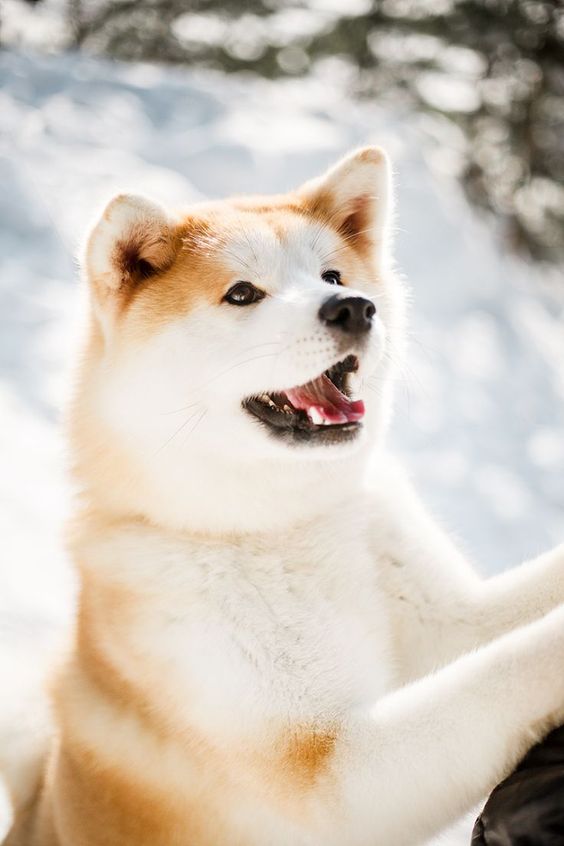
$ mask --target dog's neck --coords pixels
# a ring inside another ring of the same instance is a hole
[[[161,475],[146,482],[142,476],[113,479],[112,485],[101,484],[99,479],[80,479],[89,509],[117,520],[142,519],[166,531],[218,536],[282,531],[327,512],[338,514],[344,503],[349,502],[361,490],[373,450],[365,449],[353,455],[329,462],[307,460],[288,463],[266,459],[253,463],[226,461],[224,457],[216,459],[208,455],[191,460],[188,474],[185,468],[170,466]]]

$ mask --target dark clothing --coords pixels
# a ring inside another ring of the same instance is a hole
[[[533,747],[514,772],[494,789],[474,827],[471,846],[564,846],[564,727],[560,727],[549,734],[543,742]]]

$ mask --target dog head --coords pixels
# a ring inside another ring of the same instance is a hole
[[[322,177],[285,196],[235,199],[192,206],[185,214],[174,215],[138,196],[120,195],[109,204],[88,239],[84,266],[91,290],[92,330],[77,405],[82,430],[104,432],[110,453],[118,445],[130,468],[142,468],[143,485],[176,494],[175,478],[196,479],[196,467],[238,467],[238,473],[253,473],[260,462],[274,462],[278,472],[300,473],[296,465],[309,474],[329,462],[351,460],[379,435],[387,413],[387,385],[392,351],[399,349],[402,311],[400,284],[390,272],[387,247],[390,196],[388,163],[381,149],[365,148],[348,156]],[[104,449],[97,434],[99,453]]]

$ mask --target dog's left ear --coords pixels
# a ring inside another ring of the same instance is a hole
[[[385,242],[389,225],[391,198],[391,170],[386,153],[380,148],[371,146],[360,149],[348,155],[331,168],[321,177],[305,184],[300,192],[312,214],[321,218],[340,232],[342,236],[354,246],[372,245],[377,250]]]

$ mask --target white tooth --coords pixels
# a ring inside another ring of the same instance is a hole
[[[325,422],[323,417],[315,406],[308,409],[308,414],[312,422],[316,425],[321,425]]]
[[[289,405],[285,404],[283,408],[284,412],[287,413],[292,413],[292,409]]]

